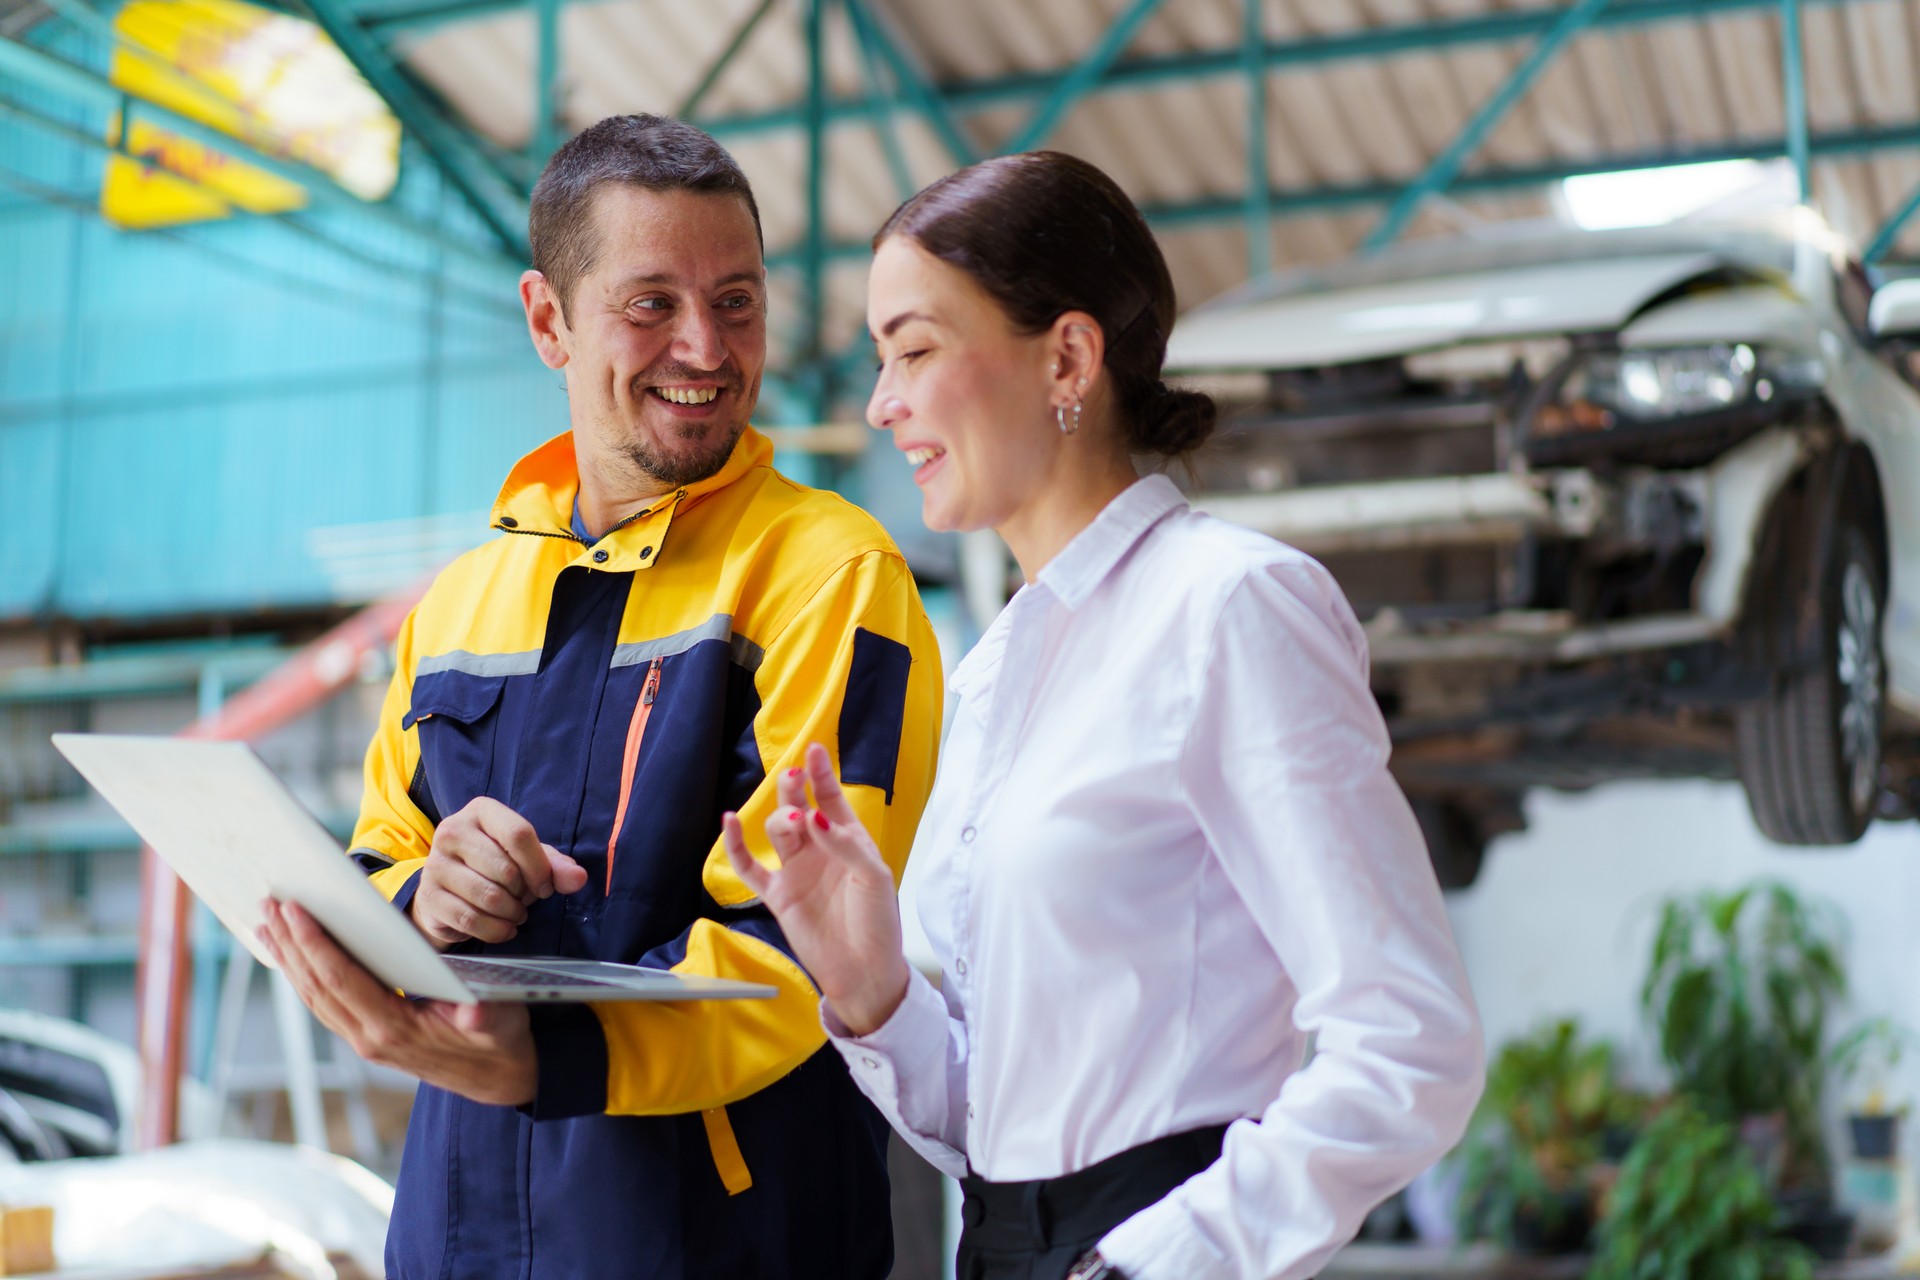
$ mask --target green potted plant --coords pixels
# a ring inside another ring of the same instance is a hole
[[[1779,882],[1760,881],[1728,893],[1709,891],[1669,899],[1663,904],[1641,1000],[1677,1090],[1711,1117],[1739,1127],[1775,1190],[1824,1193],[1828,1169],[1819,1131],[1828,1008],[1846,991],[1836,923]]]
[[[1812,1280],[1812,1255],[1803,1246],[1779,1236],[1779,1210],[1750,1151],[1731,1123],[1713,1118],[1684,1098],[1657,1115],[1632,1147],[1608,1196],[1595,1233],[1595,1261],[1587,1280]]]
[[[1910,1031],[1883,1016],[1859,1024],[1837,1042],[1832,1053],[1832,1065],[1849,1084],[1848,1120],[1854,1156],[1863,1160],[1891,1160],[1897,1147],[1898,1125],[1906,1106],[1892,1104],[1889,1097],[1892,1076],[1914,1041]]]
[[[1562,1020],[1504,1045],[1489,1069],[1484,1094],[1463,1142],[1452,1157],[1462,1177],[1455,1213],[1462,1238],[1484,1238],[1522,1252],[1571,1252],[1584,1247],[1592,1225],[1595,1172],[1620,1133],[1639,1119],[1641,1101],[1616,1085],[1612,1047],[1603,1041],[1583,1041],[1574,1020]]]

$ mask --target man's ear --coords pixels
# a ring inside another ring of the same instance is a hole
[[[567,345],[570,335],[557,295],[545,276],[536,270],[526,270],[519,280],[519,291],[532,341],[540,358],[547,367],[557,370],[563,368],[570,359]]]

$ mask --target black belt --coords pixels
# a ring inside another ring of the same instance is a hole
[[[1162,1198],[1219,1158],[1227,1128],[1225,1124],[1162,1137],[1119,1153],[1082,1170],[1054,1178],[1019,1182],[990,1182],[970,1174],[961,1180],[963,1229],[959,1247],[959,1275],[980,1277],[1062,1275],[1073,1260],[1118,1224]],[[1056,1271],[1051,1268],[1056,1255],[1065,1259]]]

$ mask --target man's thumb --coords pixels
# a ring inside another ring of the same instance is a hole
[[[577,861],[549,845],[543,845],[551,869],[554,889],[563,894],[571,894],[584,888],[588,879],[588,873]]]

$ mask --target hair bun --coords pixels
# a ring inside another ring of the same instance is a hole
[[[1177,457],[1195,450],[1211,435],[1216,424],[1217,410],[1213,397],[1201,392],[1170,387],[1163,382],[1156,382],[1148,392],[1136,415],[1132,444],[1137,451]]]

